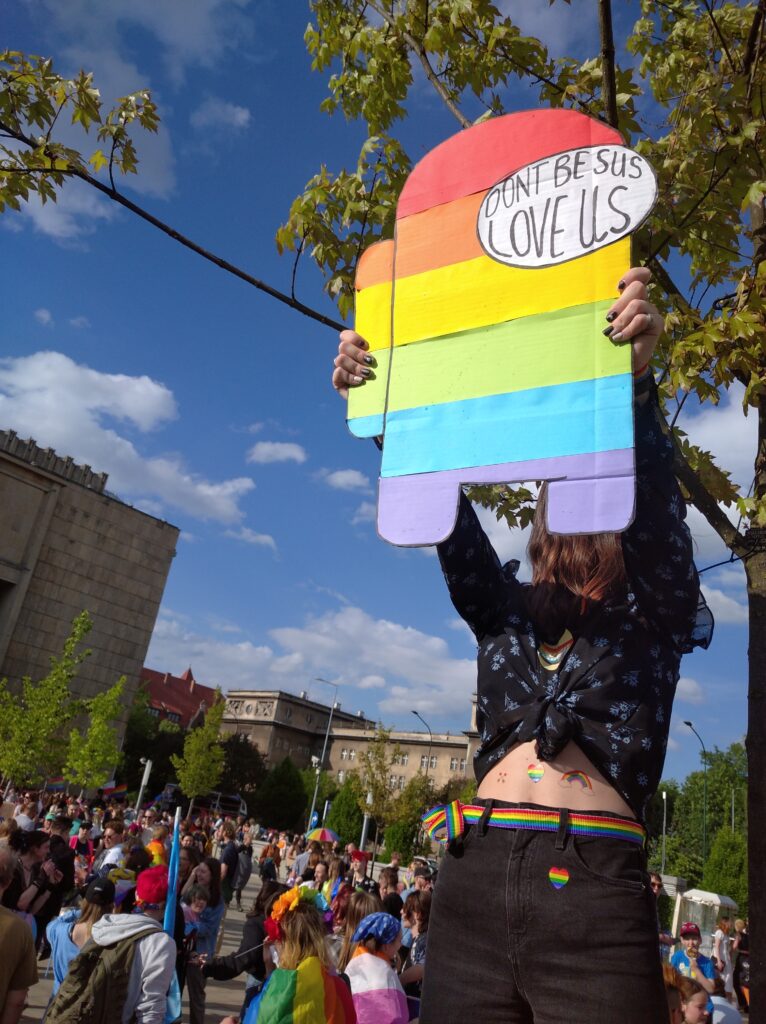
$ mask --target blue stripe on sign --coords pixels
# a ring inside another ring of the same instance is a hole
[[[385,477],[458,469],[466,467],[549,458],[633,447],[632,374],[620,374],[612,376],[448,403],[389,412],[386,417],[385,438],[381,475]]]
[[[382,413],[365,416],[352,418],[347,420],[347,424],[350,431],[353,435],[359,438],[368,438],[382,435],[384,422]]]

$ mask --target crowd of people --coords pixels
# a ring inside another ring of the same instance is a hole
[[[123,981],[122,1021],[161,1024],[178,1018],[186,989],[190,1024],[204,1024],[208,978],[224,983],[243,978],[240,1018],[245,1024],[268,1024],[298,1011],[315,1024],[401,1024],[417,1018],[426,965],[432,892],[438,876],[423,857],[404,867],[398,854],[372,874],[369,855],[351,844],[307,842],[304,836],[262,830],[253,820],[200,816],[181,822],[178,858],[177,901],[171,935],[163,931],[172,827],[171,815],[151,806],[137,814],[115,802],[63,800],[53,795],[26,793],[6,804],[7,816],[0,823],[0,1000],[3,1024],[14,1024],[20,1018],[28,988],[37,981],[39,961],[48,961],[53,981],[47,1024],[102,1018],[79,1016],[84,999],[98,1006],[98,992],[93,992],[96,963]],[[748,1001],[748,934],[745,922],[722,917],[713,938],[712,958],[700,953],[700,928],[690,921],[681,926],[678,941],[657,927],[671,1024],[739,1021]],[[245,913],[239,948],[225,956],[220,953],[224,918],[231,905]],[[243,905],[243,893],[254,871],[261,882],[252,906]],[[662,893],[660,875],[650,875],[655,897]]]
[[[397,854],[373,881],[368,854],[351,844],[307,842],[303,836],[274,832],[265,835],[257,824],[242,817],[217,819],[206,814],[180,822],[175,915],[170,935],[162,929],[168,893],[172,829],[170,813],[151,806],[137,814],[116,801],[63,799],[51,793],[9,793],[0,827],[0,1014],[3,1024],[16,1024],[43,961],[53,976],[52,992],[45,1019],[51,1024],[101,1018],[82,1015],[82,1004],[98,1005],[99,993],[93,991],[96,963],[122,980],[121,1020],[157,1024],[172,1020],[186,990],[190,1024],[205,1021],[207,981],[244,977],[241,1018],[251,1024],[279,1019],[280,1005],[296,997],[288,976],[301,974],[300,991],[325,992],[310,1020],[399,1024],[415,1018],[424,974],[433,876],[422,857],[403,868]],[[220,955],[224,919],[229,906],[245,912],[241,943],[235,953]],[[255,870],[261,883],[252,907],[243,906],[243,892]]]

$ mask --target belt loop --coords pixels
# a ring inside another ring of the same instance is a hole
[[[494,801],[492,799],[488,799],[483,812],[477,824],[477,836],[485,836],[489,824],[489,820],[492,810]]]
[[[565,807],[559,810],[559,823],[556,836],[555,847],[556,850],[563,850],[565,847],[569,821],[569,811]]]

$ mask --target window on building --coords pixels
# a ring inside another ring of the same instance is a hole
[[[169,712],[166,717],[168,721],[175,723],[180,723],[180,714],[176,713]]]
[[[309,713],[306,714],[306,722],[310,724],[312,722],[313,718],[313,714],[309,712]]]
[[[458,770],[458,766],[459,762],[457,757],[452,757],[450,760],[450,770],[454,772]]]
[[[349,760],[353,761],[356,757],[356,750],[352,747],[349,751]]]
[[[398,777],[393,774],[389,776],[389,788],[393,790],[397,788],[398,781]]]
[[[339,783],[343,783],[345,779],[345,774],[346,774],[344,770],[339,770],[337,774],[337,778]]]
[[[400,762],[402,766],[408,766],[409,754],[408,752],[403,752],[401,755],[401,760]]]
[[[420,765],[421,769],[428,769],[428,755],[422,755],[420,761]]]
[[[460,762],[460,771],[465,774],[466,764],[466,759],[461,757]]]
[[[405,785],[405,777],[403,776],[399,776],[398,779],[398,784],[397,788],[400,790],[403,790]]]
[[[292,716],[292,708],[290,707],[286,707],[285,710],[285,719],[289,720]]]
[[[434,770],[437,766],[437,757],[436,755],[432,755],[430,759],[430,768]]]
[[[344,760],[348,759],[348,749],[346,748],[342,748],[341,753],[341,759]]]
[[[152,707],[148,707],[147,710],[148,714],[154,717],[159,717],[159,709]]]

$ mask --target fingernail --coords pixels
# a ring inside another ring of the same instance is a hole
[[[374,358],[370,355],[365,355],[364,360],[366,364],[372,365],[374,362]]]
[[[624,280],[622,280],[618,282],[618,290],[621,291],[625,288],[626,284]]]
[[[604,329],[602,333],[607,337],[611,335],[614,329],[612,326],[608,326],[608,327]]]
[[[354,375],[352,379],[354,383],[358,384],[362,383],[364,378],[360,376],[359,376]]]
[[[360,373],[365,377],[369,377],[370,373],[371,375],[371,370],[367,367],[365,367],[360,369]]]
[[[615,311],[611,311],[606,315],[605,319],[610,323],[617,317],[617,313]]]
[[[623,336],[622,332],[617,331],[611,335],[611,340],[614,342],[618,342],[623,340]]]

